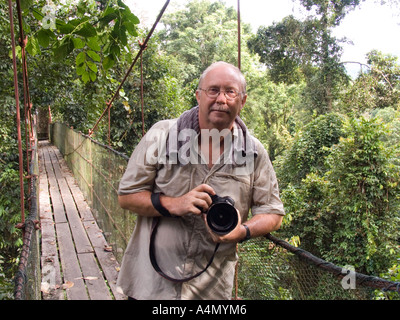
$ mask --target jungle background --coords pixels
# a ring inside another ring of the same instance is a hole
[[[279,236],[326,260],[339,265],[352,265],[359,272],[382,277],[394,281],[400,281],[400,192],[400,67],[397,57],[377,50],[366,52],[367,64],[360,64],[360,73],[355,77],[350,76],[341,60],[345,39],[337,39],[332,32],[350,11],[362,4],[362,0],[296,0],[309,14],[303,20],[290,16],[252,32],[249,25],[242,23],[242,70],[248,82],[248,101],[240,116],[253,133],[266,147],[276,170],[286,214]],[[141,25],[134,8],[130,8],[120,0],[99,0],[62,1],[22,0],[24,31],[28,38],[27,44],[30,92],[34,110],[51,108],[53,121],[63,122],[87,134],[106,107],[106,103],[121,81],[149,30]],[[165,14],[143,55],[144,91],[144,130],[148,129],[158,120],[176,117],[196,104],[194,93],[200,73],[214,61],[223,60],[237,65],[237,11],[222,1],[192,0],[179,10]],[[0,299],[12,299],[13,282],[21,243],[21,232],[14,227],[20,219],[18,158],[16,120],[11,52],[10,26],[7,1],[0,1],[0,187]],[[142,115],[140,93],[140,68],[134,67],[111,111],[111,132],[110,141],[112,148],[129,155],[142,136]],[[94,136],[96,140],[108,144],[108,131],[106,123],[101,123]],[[391,0],[376,5],[391,5],[400,12],[398,0]],[[17,46],[17,57],[21,58],[21,48]]]

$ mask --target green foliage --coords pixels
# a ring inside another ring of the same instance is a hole
[[[342,52],[339,41],[332,34],[333,27],[337,26],[348,10],[359,4],[359,0],[341,1],[313,1],[300,1],[308,11],[315,9],[313,16],[307,18],[302,22],[289,15],[280,22],[268,27],[260,27],[256,35],[248,43],[251,50],[260,56],[260,60],[268,66],[272,80],[276,82],[283,82],[289,84],[305,79],[307,85],[304,89],[303,106],[312,113],[323,114],[334,111],[334,103],[340,90],[348,81],[344,67],[339,63]]]
[[[121,0],[109,1],[104,9],[99,11],[101,4],[91,0],[80,0],[76,6],[65,5],[61,7],[59,3],[53,17],[46,15],[45,7],[41,4],[35,4],[28,9],[39,22],[55,20],[53,25],[43,24],[42,28],[38,29],[29,39],[27,51],[34,56],[41,53],[41,48],[45,49],[51,47],[55,62],[62,62],[75,50],[80,51],[75,60],[76,72],[85,84],[96,79],[100,64],[104,71],[112,68],[121,55],[123,50],[128,49],[128,36],[135,37],[139,35],[136,26],[140,21]],[[65,18],[68,13],[68,19]]]
[[[164,16],[162,23],[166,26],[165,30],[160,31],[160,37],[163,44],[163,48],[167,54],[179,57],[180,61],[186,65],[183,76],[186,84],[198,79],[200,73],[204,70],[212,63],[216,61],[221,60],[237,65],[237,16],[236,11],[233,7],[228,8],[221,2],[213,2],[205,0],[196,0],[188,3],[185,9]],[[251,27],[247,25],[244,25],[243,35],[245,38]]]
[[[238,290],[239,288],[238,296],[251,300],[259,300],[263,299],[272,300],[289,300],[293,298],[290,294],[291,290],[283,289],[283,283],[290,272],[290,268],[287,261],[283,256],[283,250],[273,246],[268,247],[264,241],[251,240],[239,246],[239,252],[240,256],[238,274],[243,276],[239,277]]]
[[[400,180],[398,161],[392,161],[396,149],[382,141],[389,129],[375,118],[369,119],[362,119],[349,121],[348,137],[340,142],[327,160],[330,170],[327,174],[332,186],[331,193],[334,188],[336,197],[332,199],[330,204],[335,218],[336,231],[332,239],[332,248],[327,256],[336,261],[343,260],[369,273],[376,273],[381,272],[390,266],[390,252],[396,248],[396,232],[399,227],[399,192]]]
[[[282,194],[288,213],[289,224],[286,231],[300,235],[302,247],[332,262],[342,265],[349,264],[355,266],[357,270],[369,274],[379,274],[391,266],[393,254],[398,248],[396,242],[398,237],[400,200],[398,195],[400,183],[398,156],[399,141],[395,147],[384,142],[390,127],[383,124],[376,118],[367,119],[363,117],[359,119],[350,118],[346,123],[344,137],[330,148],[328,153],[324,156],[327,171],[312,172],[306,175],[299,185],[290,185]]]
[[[13,286],[12,279],[16,270],[17,264],[17,257],[21,243],[21,232],[14,227],[21,219],[20,207],[19,164],[16,124],[16,110],[14,96],[12,62],[9,56],[9,50],[11,42],[9,21],[6,15],[8,8],[6,2],[0,2],[0,46],[3,50],[0,50],[0,139],[0,187],[2,191],[0,195],[0,299],[12,299]]]
[[[260,76],[254,75],[251,79],[251,85],[247,104],[241,115],[257,137],[264,144],[268,151],[272,162],[287,149],[292,138],[291,135],[295,126],[295,121],[294,116],[300,99],[300,95],[303,85],[294,84],[290,85],[276,84],[268,80],[266,76]]]
[[[385,108],[389,107],[396,108],[399,106],[400,96],[400,68],[397,57],[390,55],[385,55],[377,50],[373,50],[367,54],[367,68],[366,72],[361,72],[350,88],[344,95],[343,100],[347,106],[347,112],[370,112],[378,108]]]
[[[314,32],[314,21],[310,20],[300,21],[292,16],[287,16],[280,22],[274,22],[271,26],[259,28],[256,35],[248,41],[248,45],[251,51],[257,53],[260,57],[260,61],[266,64],[269,69],[269,73],[272,80],[277,83],[283,82],[289,85],[298,82],[302,79],[302,73],[301,68],[302,64],[306,64],[311,59],[308,47],[312,45]]]
[[[275,166],[287,214],[285,218],[281,235],[288,238],[299,237],[302,248],[337,264],[352,264],[361,272],[398,279],[399,183],[400,133],[399,88],[400,73],[397,58],[374,50],[368,54],[368,68],[350,85],[340,62],[342,42],[333,36],[332,31],[349,11],[360,3],[356,0],[300,0],[311,15],[302,21],[290,16],[270,26],[262,27],[253,36],[248,25],[242,24],[242,68],[248,83],[248,100],[241,116],[247,125],[266,147]],[[51,106],[53,120],[60,120],[85,133],[93,127],[132,62],[132,58],[139,49],[137,38],[143,39],[148,32],[139,28],[139,20],[123,2],[115,0],[55,1],[54,11],[44,0],[23,0],[24,30],[29,39],[27,47],[31,97],[35,108]],[[218,59],[237,64],[237,17],[235,8],[227,8],[223,2],[190,1],[183,9],[165,15],[162,21],[164,28],[155,33],[143,54],[144,82],[144,127],[145,131],[158,120],[177,117],[185,110],[195,105],[195,92],[199,75],[211,63]],[[3,192],[0,196],[0,288],[10,288],[20,241],[20,234],[14,227],[19,218],[18,152],[16,146],[15,113],[7,4],[0,2],[0,47],[7,49],[0,51],[0,117],[0,182]],[[280,252],[250,241],[242,246],[243,251],[253,253],[242,257],[241,293],[252,298],[289,299],[298,297],[281,284],[300,286],[288,267],[292,260],[280,261]],[[142,136],[142,115],[140,93],[140,72],[139,63],[129,76],[111,110],[111,146],[129,155]],[[108,144],[108,122],[106,117],[96,130],[94,138]],[[319,286],[313,297],[324,297],[323,286]],[[0,289],[0,299],[9,297],[9,290]],[[17,47],[17,54],[20,60],[21,48]],[[299,298],[305,294],[299,289]]]
[[[309,11],[314,9],[317,15],[319,15],[325,20],[327,24],[332,25],[338,25],[348,12],[353,9],[360,4],[361,0],[300,0],[300,3]]]
[[[176,118],[184,111],[191,107],[185,96],[185,92],[180,86],[180,80],[177,76],[181,73],[181,67],[177,61],[172,57],[163,56],[158,53],[159,47],[155,36],[143,55],[143,71],[145,79],[143,84],[144,94],[144,128],[145,132],[156,122],[163,119]],[[138,67],[128,78],[125,84],[120,98],[115,104],[111,111],[111,139],[114,149],[130,154],[142,136],[142,113],[140,93],[140,71]],[[104,136],[101,138],[106,141]]]
[[[279,160],[275,163],[277,174],[280,180],[281,187],[284,187],[290,183],[298,186],[308,174],[312,172],[323,174],[326,170],[324,161],[326,156],[330,153],[330,147],[339,142],[339,138],[344,135],[343,128],[343,116],[336,113],[323,115],[318,117],[305,126],[302,130],[297,132],[292,145]]]

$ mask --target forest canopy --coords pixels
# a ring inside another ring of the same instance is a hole
[[[342,61],[342,41],[332,34],[349,11],[363,4],[358,0],[297,0],[309,14],[302,20],[290,15],[270,25],[262,26],[254,34],[248,24],[242,23],[242,38],[241,67],[248,83],[248,100],[241,116],[248,127],[267,149],[276,170],[287,215],[279,234],[284,238],[299,237],[301,247],[322,258],[341,265],[351,264],[360,272],[399,280],[400,238],[400,67],[398,57],[376,49],[365,53],[367,61],[356,78],[350,78]],[[102,113],[132,62],[149,30],[143,27],[134,7],[129,7],[120,0],[75,0],[66,1],[22,0],[23,28],[28,38],[27,48],[30,90],[34,110],[50,108],[54,121],[60,121],[87,134]],[[221,60],[237,65],[237,9],[226,6],[223,1],[193,0],[180,9],[165,14],[143,54],[143,82],[144,120],[142,124],[140,65],[132,70],[111,110],[110,144],[115,149],[129,155],[142,136],[142,125],[145,131],[161,119],[174,118],[195,105],[194,94],[199,76],[204,69],[213,62]],[[18,192],[18,155],[15,125],[15,107],[12,71],[10,28],[7,2],[0,2],[0,47],[6,50],[0,50],[0,116],[0,185],[3,191],[0,195],[0,288],[8,288],[15,269],[22,236],[14,225],[19,221]],[[96,140],[108,144],[108,124],[104,120],[93,135]],[[0,289],[0,300],[10,294]],[[17,54],[21,59],[21,49],[18,45]]]

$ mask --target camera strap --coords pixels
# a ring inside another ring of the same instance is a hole
[[[205,268],[196,274],[192,276],[186,278],[178,279],[173,278],[165,274],[161,269],[158,264],[156,260],[155,253],[155,248],[154,244],[157,230],[159,224],[160,218],[154,216],[151,231],[149,250],[149,252],[151,263],[155,271],[163,277],[168,280],[174,282],[181,283],[189,281],[199,276],[207,270],[208,268],[212,263],[220,244],[218,242],[216,245],[213,254]]]

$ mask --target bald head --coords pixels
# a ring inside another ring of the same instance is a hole
[[[229,68],[233,71],[235,76],[237,77],[241,87],[240,89],[242,93],[246,93],[246,86],[247,86],[245,78],[240,69],[233,65],[225,62],[224,61],[220,61],[212,64],[203,72],[199,80],[199,84],[198,88],[202,88],[202,85],[203,81],[209,72],[217,68],[226,67],[224,68]]]

